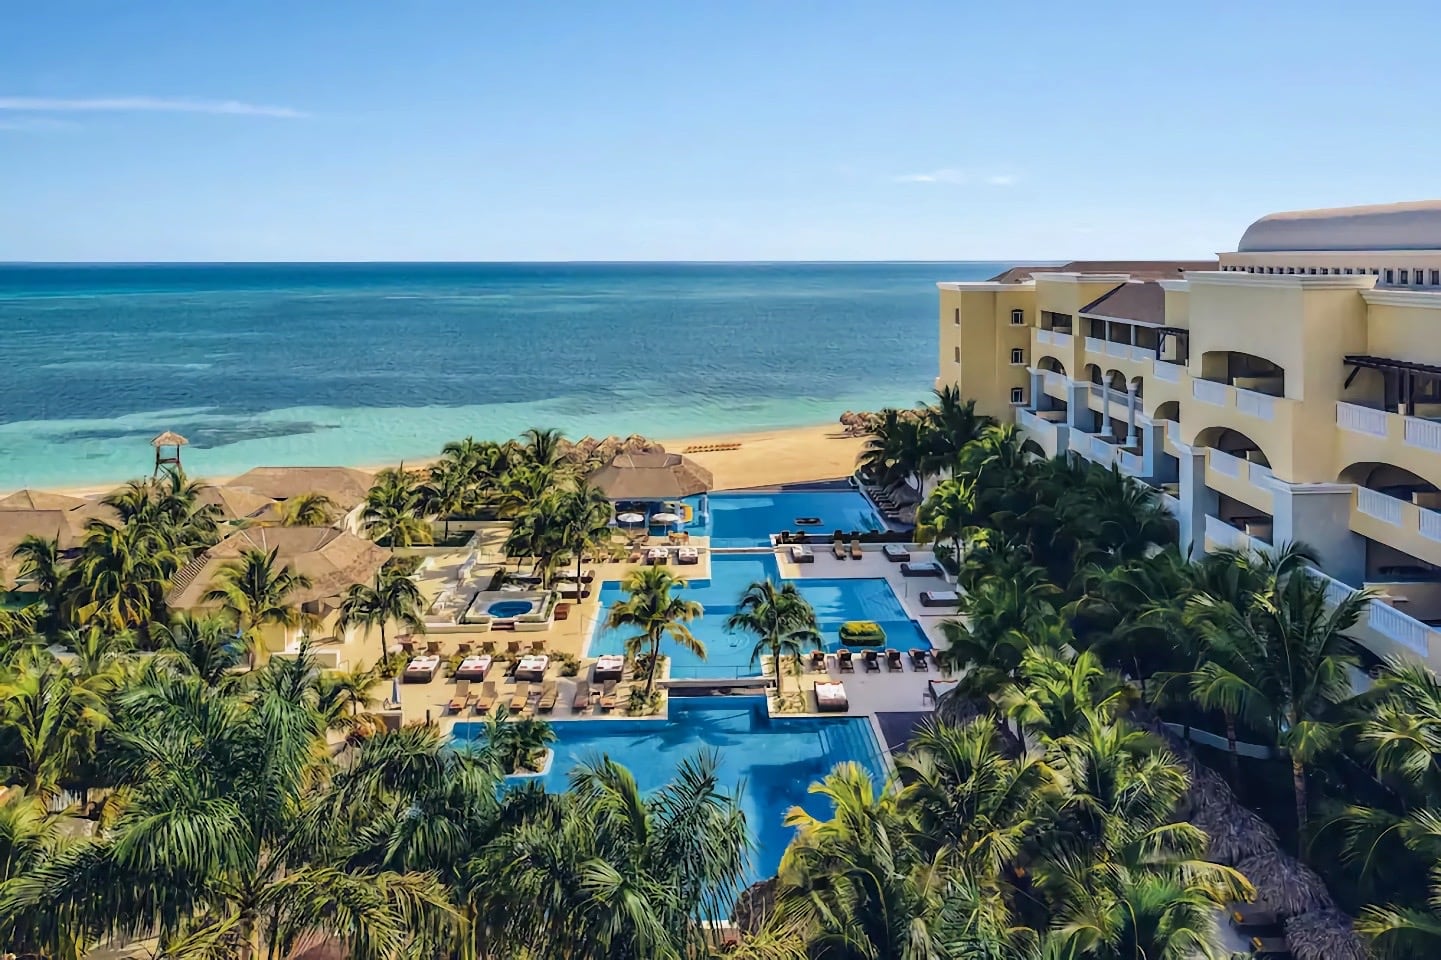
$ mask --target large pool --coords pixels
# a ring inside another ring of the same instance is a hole
[[[710,580],[691,580],[683,595],[702,603],[706,614],[689,625],[692,633],[706,645],[706,660],[665,641],[661,651],[672,658],[671,676],[685,678],[757,675],[761,669],[749,660],[756,639],[750,634],[728,633],[723,626],[727,616],[735,611],[738,601],[749,584],[766,578],[782,582],[773,554],[712,554]],[[817,579],[793,580],[815,610],[826,651],[839,648],[838,628],[846,620],[873,620],[880,623],[887,633],[887,645],[901,650],[931,647],[917,623],[910,619],[888,582],[883,579]],[[634,631],[605,629],[602,621],[597,623],[587,654],[624,653],[624,641]],[[617,580],[603,583],[599,598],[602,611],[626,596]]]
[[[709,536],[713,547],[727,548],[768,545],[770,536],[784,530],[803,530],[825,534],[827,538],[837,529],[847,532],[884,530],[885,526],[864,496],[851,489],[791,490],[767,493],[751,492],[724,492],[711,494],[708,498],[709,520],[707,524],[692,524],[686,528],[692,534]],[[796,519],[817,518],[822,522],[814,525],[798,525]],[[689,501],[699,520],[699,497]]]
[[[679,761],[705,747],[719,751],[719,783],[738,793],[755,846],[748,879],[772,877],[793,831],[782,824],[787,809],[798,804],[819,817],[830,813],[828,800],[807,793],[807,788],[842,761],[859,761],[879,783],[885,775],[885,764],[868,720],[861,718],[769,718],[762,697],[672,698],[669,702],[669,720],[559,721],[551,724],[556,733],[555,760],[543,780],[548,791],[565,791],[568,771],[580,760],[606,755],[630,769],[642,791],[654,790],[673,778]],[[453,735],[459,741],[478,736],[483,728],[476,723],[456,723]]]

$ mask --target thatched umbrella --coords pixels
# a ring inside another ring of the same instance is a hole
[[[738,898],[731,916],[731,921],[740,931],[749,936],[758,934],[774,909],[778,882],[776,876],[755,882],[743,891]]]
[[[1208,840],[1208,854],[1212,860],[1230,866],[1236,866],[1246,859],[1270,855],[1279,848],[1280,842],[1273,828],[1254,812],[1235,803],[1209,803],[1201,806],[1191,818],[1192,823],[1206,833]]]
[[[611,500],[632,501],[660,501],[677,500],[714,489],[714,481],[711,472],[679,454],[655,453],[621,453],[591,476],[591,482]]]
[[[1285,923],[1285,938],[1295,960],[1369,960],[1371,954],[1364,942],[1355,932],[1350,917],[1337,911],[1317,911],[1298,915]]]
[[[1292,857],[1278,850],[1268,852],[1245,858],[1236,864],[1236,868],[1247,877],[1257,891],[1257,903],[1284,919],[1316,911],[1334,911],[1334,904],[1321,879],[1315,872]]]

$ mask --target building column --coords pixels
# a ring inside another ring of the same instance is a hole
[[[1179,472],[1180,490],[1179,497],[1180,547],[1187,557],[1194,560],[1205,554],[1206,516],[1218,514],[1219,496],[1205,483],[1206,461],[1205,450],[1182,446],[1179,450]]]
[[[1137,435],[1136,410],[1136,400],[1135,383],[1129,383],[1127,389],[1127,433],[1126,444],[1131,447],[1136,443]]]
[[[1071,380],[1067,389],[1068,398],[1067,421],[1069,427],[1087,432],[1082,417],[1088,417],[1090,413],[1089,403],[1090,391],[1090,383],[1083,381],[1077,381]]]
[[[1164,479],[1159,477],[1164,454],[1165,433],[1164,422],[1153,421],[1149,423],[1141,425],[1139,429],[1144,438],[1142,456],[1144,477],[1155,482],[1159,482]]]
[[[1044,376],[1042,371],[1033,368],[1028,371],[1030,384],[1029,395],[1030,401],[1026,407],[1033,412],[1050,409],[1051,398],[1044,392]]]
[[[1358,587],[1364,582],[1366,570],[1366,550],[1364,538],[1350,530],[1349,524],[1354,491],[1349,484],[1291,484],[1276,480],[1273,486],[1273,543],[1278,546],[1287,543],[1303,543],[1314,553],[1323,572],[1336,579]]]

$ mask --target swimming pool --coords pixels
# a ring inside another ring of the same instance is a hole
[[[491,603],[483,612],[493,617],[500,618],[511,618],[530,613],[534,610],[536,605],[534,601],[526,600],[504,600]]]
[[[724,622],[750,583],[767,578],[781,583],[778,566],[772,554],[711,554],[711,579],[690,581],[683,595],[702,604],[706,614],[689,625],[692,633],[705,644],[707,655],[705,661],[667,641],[662,643],[662,652],[671,658],[671,676],[679,678],[730,677],[760,674],[760,664],[752,665],[749,657],[756,641],[752,635],[725,631]],[[888,582],[883,579],[816,579],[792,580],[814,609],[826,651],[833,651],[841,646],[837,631],[846,620],[873,620],[881,624],[887,635],[887,645],[901,650],[931,647],[928,639],[907,613]],[[598,621],[588,649],[588,656],[624,652],[624,641],[634,631],[605,629]],[[602,586],[599,598],[602,611],[626,596],[618,581],[606,581]]]
[[[722,492],[710,494],[708,498],[709,520],[707,524],[693,523],[685,528],[691,534],[709,536],[713,547],[723,548],[768,545],[770,536],[784,530],[802,530],[829,535],[837,529],[847,532],[884,530],[885,526],[864,496],[854,490],[837,488],[832,490],[789,490],[769,493],[749,492]],[[818,518],[821,522],[814,525],[798,525],[797,518]],[[699,498],[689,498],[688,502],[699,516]]]
[[[843,761],[859,761],[879,783],[885,775],[885,763],[869,722],[863,718],[770,718],[761,697],[671,698],[668,720],[566,720],[553,722],[555,758],[542,782],[551,793],[566,790],[568,773],[579,761],[604,754],[630,769],[642,791],[654,790],[674,777],[678,761],[706,747],[719,752],[719,783],[738,794],[754,844],[748,882],[773,876],[793,830],[782,825],[785,812],[797,804],[817,816],[829,816],[829,801],[807,793],[808,786]],[[456,723],[452,736],[459,741],[479,737],[484,727],[477,723]]]

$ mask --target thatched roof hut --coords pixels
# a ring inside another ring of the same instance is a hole
[[[610,500],[629,501],[651,501],[674,500],[709,491],[715,486],[711,472],[679,454],[661,453],[620,453],[607,465],[596,471],[590,479]]]
[[[778,882],[775,876],[752,884],[741,893],[732,912],[731,921],[740,931],[749,936],[758,934],[774,909]]]
[[[1350,917],[1338,911],[1318,911],[1298,915],[1285,923],[1285,938],[1295,960],[1369,960],[1371,954],[1363,940],[1356,934]]]
[[[1208,856],[1214,861],[1233,867],[1250,858],[1268,855],[1279,848],[1279,840],[1273,828],[1254,812],[1236,803],[1210,803],[1200,807],[1191,818],[1192,823],[1206,833],[1208,840]]]
[[[25,488],[0,498],[0,510],[13,511],[67,511],[86,508],[92,505],[90,501],[77,497]]]
[[[297,467],[257,467],[229,481],[226,486],[276,501],[283,501],[306,493],[318,493],[326,496],[343,511],[347,512],[364,501],[374,480],[374,475],[366,471],[347,467],[301,466]]]
[[[1257,891],[1257,903],[1284,919],[1319,911],[1335,911],[1335,906],[1321,878],[1311,869],[1279,849],[1242,859],[1235,867],[1247,877]]]

